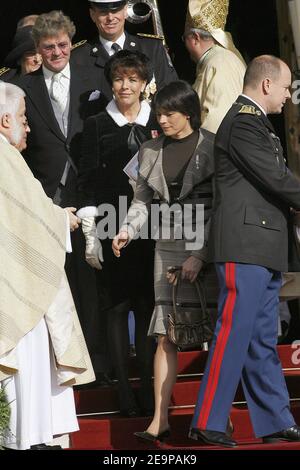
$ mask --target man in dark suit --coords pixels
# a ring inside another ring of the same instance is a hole
[[[110,1],[98,0],[89,1],[91,18],[97,27],[100,36],[90,43],[87,42],[73,51],[71,57],[71,61],[78,64],[91,65],[97,69],[99,76],[104,78],[104,66],[108,59],[112,55],[117,51],[123,49],[142,52],[150,59],[154,75],[154,80],[151,85],[153,91],[155,88],[160,89],[165,85],[170,82],[178,79],[176,72],[161,40],[154,38],[147,38],[139,36],[131,35],[124,31],[124,26],[127,15],[127,0],[112,0]],[[111,87],[105,79],[105,85],[102,92],[111,99],[112,95]]]
[[[84,118],[103,108],[106,101],[101,92],[101,81],[92,68],[69,64],[72,37],[75,33],[75,26],[61,11],[53,11],[39,16],[32,31],[37,50],[42,56],[43,66],[36,72],[20,77],[18,84],[26,93],[27,116],[31,131],[27,149],[23,156],[35,176],[40,181],[46,193],[54,202],[62,207],[77,207],[77,164],[80,153],[80,144]],[[72,236],[73,253],[67,257],[66,270],[78,312],[92,357],[96,329],[94,323],[98,317],[96,275],[84,260],[84,238],[80,230]]]
[[[212,248],[220,285],[218,320],[190,431],[190,438],[212,444],[234,447],[237,443],[225,434],[227,420],[238,383],[241,379],[256,437],[262,437],[265,443],[278,440],[300,441],[300,427],[296,425],[289,406],[289,398],[276,348],[278,316],[278,296],[281,285],[281,272],[287,271],[288,257],[288,226],[291,207],[300,210],[300,182],[286,167],[281,144],[266,114],[280,113],[286,100],[290,98],[291,72],[285,63],[273,56],[261,56],[254,59],[249,65],[246,72],[243,91],[225,117],[216,135],[215,150],[216,195],[211,232]]]

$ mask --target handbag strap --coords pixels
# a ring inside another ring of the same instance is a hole
[[[172,292],[173,309],[174,315],[174,317],[175,323],[178,318],[178,312],[177,308],[180,304],[177,302],[179,285],[182,282],[181,277],[181,269],[177,269],[175,273],[175,277],[176,281],[173,285]],[[200,301],[202,311],[205,312],[206,310],[206,301],[205,292],[204,288],[203,281],[201,280],[197,277],[193,284],[194,284]]]

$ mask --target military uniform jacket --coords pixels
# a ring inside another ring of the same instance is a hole
[[[19,78],[20,74],[18,69],[14,68],[2,67],[0,70],[0,80],[6,82],[11,83],[15,83],[18,78]]]
[[[137,51],[144,53],[150,60],[154,73],[156,84],[158,90],[170,82],[178,79],[177,74],[172,64],[160,39],[153,39],[136,36],[125,33],[126,39],[124,45],[124,50]],[[104,84],[103,93],[110,99],[112,96],[112,92],[111,87],[106,80],[103,72],[105,64],[109,59],[110,57],[98,39],[91,43],[87,43],[73,50],[71,56],[71,63],[93,66],[97,67],[99,74]]]
[[[244,96],[240,96],[225,117],[217,133],[215,143],[215,157],[216,187],[214,209],[212,220],[212,238],[211,254],[215,262],[233,262],[255,264],[279,271],[288,271],[288,226],[290,207],[300,209],[300,182],[289,170],[286,166],[280,141],[276,135],[271,123],[258,106]]]

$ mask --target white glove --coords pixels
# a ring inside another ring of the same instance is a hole
[[[84,234],[86,242],[85,256],[86,262],[92,267],[101,270],[102,268],[101,262],[103,262],[103,252],[101,243],[97,236],[96,231],[96,226],[94,217],[83,217],[82,220],[82,230]]]

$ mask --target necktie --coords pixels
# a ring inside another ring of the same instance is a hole
[[[114,54],[123,49],[121,47],[118,43],[113,43],[111,46],[111,48],[114,52]]]
[[[52,77],[50,91],[50,96],[57,104],[63,113],[64,109],[65,111],[67,99],[67,94],[64,89],[63,85],[61,81],[62,74],[60,73],[54,73]]]

